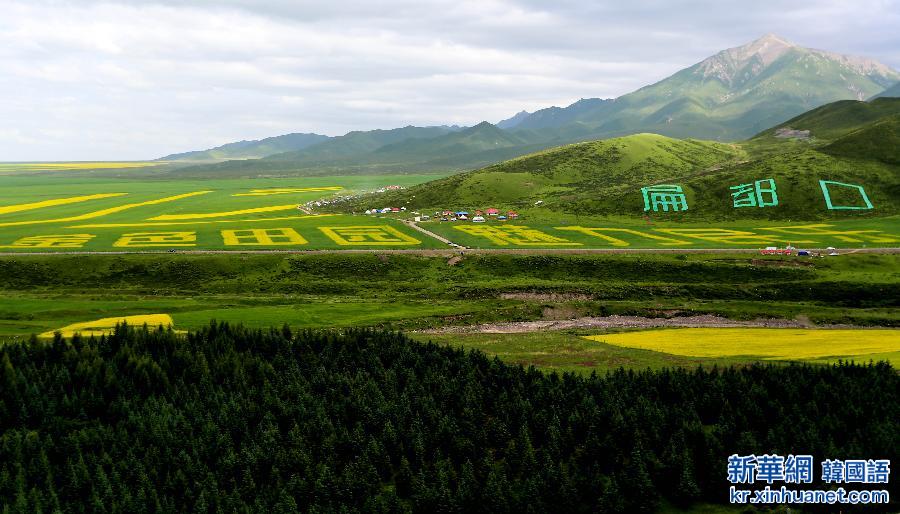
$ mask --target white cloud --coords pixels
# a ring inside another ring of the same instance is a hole
[[[624,4],[526,0],[404,0],[335,2],[226,0],[86,1],[1,0],[0,37],[0,160],[139,159],[294,131],[340,134],[351,130],[448,123],[471,124],[484,120],[497,121],[520,110],[567,104],[581,97],[614,97],[657,80],[720,49],[743,43],[771,30],[807,46],[872,56],[898,68],[900,9],[896,1],[755,3],[644,0]]]

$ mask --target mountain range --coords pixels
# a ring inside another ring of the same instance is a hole
[[[284,152],[296,151],[328,140],[328,136],[309,133],[294,133],[258,140],[248,140],[225,144],[208,150],[187,152],[168,155],[158,159],[162,161],[204,161],[234,159],[256,159]]]
[[[891,87],[874,96],[873,98],[886,97],[900,97],[900,81],[898,83]]]
[[[691,207],[688,211],[664,214],[669,219],[701,219],[728,220],[740,218],[791,219],[825,219],[836,215],[823,204],[819,180],[862,185],[875,206],[875,210],[837,211],[838,216],[881,216],[897,214],[900,206],[895,200],[900,194],[900,98],[879,98],[872,101],[844,100],[821,106],[738,143],[669,138],[663,135],[643,133],[561,146],[414,186],[406,190],[377,195],[378,205],[403,205],[415,209],[472,209],[492,206],[507,209],[563,213],[567,215],[632,215],[643,212],[641,188],[656,184],[676,184],[684,189]],[[735,185],[753,183],[761,179],[772,179],[777,186],[779,203],[764,209],[734,209],[730,201]],[[344,209],[358,211],[369,207],[373,199],[364,197]]]
[[[167,156],[161,160],[180,161],[243,159],[183,168],[181,173],[203,175],[250,176],[264,174],[396,173],[400,172],[455,171],[471,169],[519,155],[567,143],[643,133],[654,133],[671,137],[729,141],[742,140],[821,105],[840,100],[861,100],[891,93],[900,86],[900,73],[874,60],[801,47],[771,33],[748,44],[720,52],[661,81],[614,99],[584,98],[566,107],[551,107],[530,113],[523,111],[494,125],[484,122],[472,127],[406,127],[397,129],[354,132],[336,138],[311,134],[294,134],[256,141],[234,143],[210,150]]]

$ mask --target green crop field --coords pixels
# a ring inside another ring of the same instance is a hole
[[[0,256],[0,341],[18,340],[79,324],[95,325],[101,319],[156,315],[171,317],[175,330],[195,330],[207,325],[212,318],[262,329],[287,323],[295,329],[385,327],[407,331],[489,323],[540,321],[611,315],[674,317],[710,314],[737,320],[758,319],[803,320],[807,323],[900,327],[900,313],[897,309],[900,256],[861,254],[807,261],[805,265],[784,265],[781,258],[727,254],[667,255],[467,255],[453,263],[445,256],[352,254]],[[480,349],[512,362],[579,372],[603,371],[621,366],[640,369],[703,364],[744,364],[755,359],[741,356],[696,357],[617,346],[582,338],[599,332],[578,330],[504,334],[418,334],[416,338]],[[853,354],[854,359],[880,358]]]
[[[72,172],[84,170],[90,171],[103,170],[131,170],[143,168],[165,166],[167,163],[159,162],[125,161],[127,162],[47,162],[43,163],[39,162],[0,162],[0,174],[16,174],[40,172]]]
[[[298,206],[314,200],[367,191],[390,185],[410,186],[434,177],[425,174],[376,177],[192,180],[128,180],[70,176],[64,173],[21,173],[0,176],[0,252],[213,250],[312,249],[418,249],[446,247],[438,241],[399,222],[412,217],[411,212],[371,216],[299,210]],[[641,248],[756,248],[788,244],[817,248],[896,247],[900,241],[900,217],[857,218],[809,222],[754,220],[687,223],[656,218],[580,216],[533,208],[524,210],[521,220],[502,222],[488,215],[488,223],[428,221],[421,226],[458,244],[474,248]],[[475,206],[456,206],[474,212]],[[378,194],[368,198],[377,205]]]
[[[655,221],[620,217],[606,218],[570,215],[545,214],[538,212],[526,212],[517,222],[502,222],[488,216],[486,223],[428,221],[421,226],[458,244],[475,248],[545,248],[578,249],[602,248],[611,249],[711,249],[781,247],[790,244],[799,248],[860,248],[897,247],[900,243],[900,217],[801,222],[743,221],[694,223]]]
[[[426,175],[367,177],[268,179],[180,180],[169,178],[158,180],[97,178],[60,172],[29,172],[30,168],[22,167],[18,172],[0,176],[0,251],[127,251],[213,249],[255,250],[259,249],[398,248],[433,248],[442,244],[391,219],[373,219],[332,214],[314,215],[297,207],[309,201],[394,185],[405,187],[435,177]]]
[[[705,216],[700,192],[689,193],[686,200],[702,212],[696,219],[678,213],[642,211],[638,192],[612,216],[556,206],[522,205],[511,200],[488,203],[475,199],[501,197],[500,190],[517,197],[542,180],[543,166],[571,166],[574,172],[561,175],[569,181],[595,164],[604,168],[610,177],[631,174],[634,167],[660,169],[647,177],[661,180],[668,173],[746,156],[730,145],[690,141],[684,142],[643,135],[629,139],[622,148],[604,142],[571,146],[498,165],[497,169],[531,170],[523,175],[512,172],[476,173],[473,177],[493,177],[494,183],[482,181],[474,188],[457,183],[463,175],[431,182],[442,175],[414,175],[192,179],[180,177],[178,168],[166,163],[50,163],[3,164],[0,175],[0,252],[223,250],[401,249],[441,248],[447,245],[399,222],[413,218],[412,206],[446,200],[443,209],[474,211],[490,207],[521,212],[521,219],[502,222],[495,216],[486,216],[487,223],[426,221],[420,226],[455,243],[472,248],[535,249],[719,249],[793,245],[810,248],[896,247],[900,242],[900,219],[879,191],[890,191],[890,185],[872,189],[872,199],[880,205],[873,211],[835,210],[829,217],[757,218],[757,214],[735,208],[736,217]],[[365,209],[410,206],[409,212],[363,216]],[[617,154],[609,163],[593,162],[587,150]],[[314,200],[349,198],[331,206],[309,205]],[[558,178],[541,186],[545,193],[563,186]],[[393,185],[411,189],[378,193],[374,191]],[[442,193],[444,183],[455,186],[456,194]],[[697,191],[716,190],[710,183]],[[595,187],[589,180],[579,188]]]

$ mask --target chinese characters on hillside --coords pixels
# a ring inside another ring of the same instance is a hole
[[[758,180],[752,183],[738,185],[730,187],[734,208],[751,207],[769,207],[778,205],[778,198],[774,179],[766,179]]]
[[[870,210],[875,208],[861,185],[822,180],[818,180],[827,210]],[[776,183],[772,177],[729,187],[734,208],[758,207],[756,208],[774,207],[779,205]],[[688,200],[681,186],[672,184],[661,184],[641,188],[645,212],[678,212],[688,210]]]
[[[687,200],[685,195],[681,186],[664,184],[641,188],[644,202],[644,211],[649,211],[658,212],[661,210],[665,212],[671,211],[675,212],[688,210]]]

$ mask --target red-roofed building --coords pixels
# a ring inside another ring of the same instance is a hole
[[[489,208],[486,210],[486,214],[490,216],[495,216],[499,214],[499,209],[493,208]]]
[[[519,215],[517,212],[513,211],[509,211],[507,214],[510,219],[516,219],[520,216]]]

